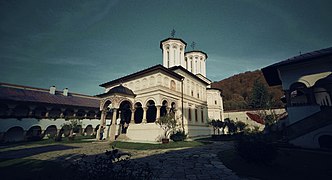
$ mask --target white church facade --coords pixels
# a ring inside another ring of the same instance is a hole
[[[179,129],[183,131],[190,137],[210,135],[212,130],[208,123],[212,119],[218,119],[223,120],[223,105],[221,91],[210,87],[211,82],[206,76],[206,70],[207,54],[199,50],[186,51],[186,42],[177,38],[168,38],[160,42],[160,47],[162,51],[162,63],[111,81],[101,84],[104,89],[104,93],[96,96],[90,96],[68,92],[68,88],[58,92],[54,87],[47,89],[36,88],[5,83],[0,83],[0,142],[19,141],[38,137],[53,136],[62,130],[63,125],[73,119],[81,121],[81,130],[77,133],[96,134],[99,140],[101,133],[103,138],[113,140],[117,137],[124,137],[135,141],[157,141],[162,137],[163,131],[156,125],[155,121],[168,113],[173,113],[178,121]],[[104,128],[100,134],[100,126]]]
[[[217,89],[210,88],[211,81],[206,78],[206,66],[207,54],[201,51],[193,51],[185,52],[186,44],[183,40],[175,38],[169,38],[160,42],[160,47],[162,50],[163,64],[154,66],[138,72],[99,85],[105,88],[105,93],[97,96],[101,98],[100,108],[101,114],[100,127],[107,127],[102,137],[113,138],[123,132],[127,138],[133,140],[158,141],[164,132],[155,124],[156,120],[170,112],[174,113],[180,127],[189,137],[207,135],[211,135],[211,128],[208,124],[208,119],[223,119],[223,110],[221,92]],[[116,125],[126,129],[117,133]],[[121,119],[121,125],[116,124],[116,119]],[[107,120],[107,114],[110,114],[111,119]]]

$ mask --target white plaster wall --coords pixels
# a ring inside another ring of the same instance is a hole
[[[321,59],[321,63],[317,63],[317,61],[312,62],[308,62],[300,64],[292,65],[284,67],[281,67],[279,70],[283,88],[284,90],[288,90],[292,84],[296,82],[300,82],[304,83],[307,87],[312,87],[315,83],[318,80],[327,76],[331,74],[332,64],[330,63],[331,59]]]
[[[209,89],[208,91],[207,89],[207,98],[208,112],[208,116],[211,121],[213,119],[218,120],[223,120],[223,105],[222,98],[220,95],[220,91],[218,90],[213,89]],[[216,102],[218,103],[215,103]]]
[[[332,125],[330,125],[316,130],[304,135],[305,136],[301,136],[295,139],[290,141],[291,144],[302,147],[307,148],[313,148],[315,149],[320,148],[318,140],[319,137],[323,135],[331,135],[332,137]],[[332,118],[331,119],[332,121]]]
[[[213,130],[211,126],[204,125],[200,126],[194,125],[190,125],[186,128],[189,129],[185,132],[188,132],[188,137],[195,137],[200,136],[211,135],[213,132]]]
[[[32,127],[35,126],[40,126],[42,130],[46,130],[46,128],[52,125],[54,125],[58,128],[56,129],[61,129],[61,126],[66,123],[70,123],[69,119],[67,122],[65,119],[61,119],[61,118],[55,120],[53,119],[40,119],[40,120],[33,118],[23,118],[20,120],[19,120],[12,118],[7,118],[5,119],[0,119],[0,132],[5,132],[12,127],[19,126],[17,127],[22,127],[23,129],[27,131],[28,130]],[[82,123],[82,128],[84,128],[89,125],[93,125],[92,126],[94,129],[100,122],[100,120],[98,119],[94,119],[90,120],[88,119],[84,119],[79,121],[83,122]]]
[[[140,94],[142,90],[143,91],[150,89],[150,88],[162,86],[170,89],[171,87],[171,81],[175,81],[175,91],[180,92],[181,90],[180,86],[182,82],[178,80],[162,73],[156,71],[156,72],[148,74],[144,76],[138,77],[129,81],[123,82],[123,86],[128,88],[134,92],[134,94]],[[112,86],[105,88],[105,93],[109,91],[111,89],[119,85],[120,84],[117,84]]]
[[[154,123],[148,123],[146,124],[130,124],[127,131],[127,137],[132,140],[147,141],[159,141],[162,136],[163,138],[163,135],[164,131],[157,125]]]
[[[320,107],[317,105],[314,105],[310,106],[299,106],[289,107],[287,108],[288,116],[288,120],[287,125],[290,125],[298,121],[303,119],[304,118],[320,111]]]
[[[188,67],[188,70],[184,65],[183,67],[194,74],[202,74],[205,78],[206,76],[206,57],[203,53],[196,51],[198,52],[193,51],[195,52],[190,52],[185,54],[185,56],[187,59],[189,64],[191,64],[190,61],[192,61],[192,63],[193,67],[191,71],[191,67]]]
[[[225,111],[224,114],[224,118],[230,118],[232,120],[237,121],[241,121],[249,125],[249,127],[254,128],[252,127],[258,126],[260,130],[263,130],[265,126],[254,121],[249,118],[246,114],[247,112],[255,114],[257,114],[257,111]],[[281,114],[287,111],[284,109],[274,109],[275,113],[277,114]],[[268,113],[270,112],[268,111],[267,111]]]
[[[167,40],[162,43],[163,55],[163,66],[167,68],[174,66],[184,65],[184,56],[185,44],[179,40],[171,39]],[[168,65],[168,61],[169,59],[169,63]]]

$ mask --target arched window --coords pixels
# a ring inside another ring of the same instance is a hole
[[[174,80],[171,80],[170,83],[170,89],[174,91],[176,91],[176,84]]]
[[[167,66],[169,69],[170,63],[169,51],[167,51]]]
[[[188,64],[187,57],[185,57],[185,66],[188,71]]]

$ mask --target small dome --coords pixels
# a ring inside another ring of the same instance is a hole
[[[121,85],[117,86],[111,89],[107,92],[107,94],[111,94],[115,93],[122,94],[126,95],[135,96],[135,95],[132,90],[129,90],[131,89],[125,87]]]

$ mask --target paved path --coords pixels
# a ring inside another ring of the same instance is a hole
[[[233,180],[240,179],[245,179],[238,176],[231,170],[222,163],[217,156],[217,153],[224,150],[232,148],[233,144],[230,142],[222,143],[224,142],[216,142],[216,143],[195,148],[190,148],[179,150],[174,150],[170,151],[160,154],[148,156],[144,158],[137,159],[137,160],[149,163],[158,179],[220,179],[224,180],[225,179]]]

